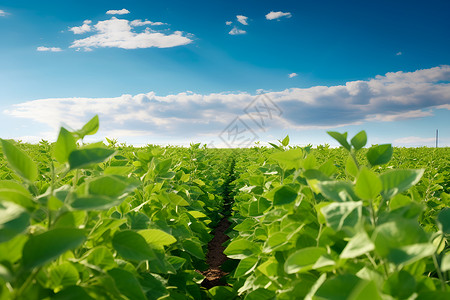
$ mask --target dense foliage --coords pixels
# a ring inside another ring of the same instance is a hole
[[[389,145],[376,145],[366,149],[366,132],[360,132],[348,142],[346,134],[329,132],[343,146],[339,149],[290,147],[288,136],[277,145],[247,149],[209,149],[193,143],[189,148],[152,146],[136,148],[108,140],[109,144],[83,144],[84,136],[95,134],[99,126],[97,116],[79,130],[71,132],[62,127],[55,144],[42,141],[38,146],[1,140],[0,167],[0,299],[234,299],[448,299],[450,260],[448,240],[450,233],[450,185],[449,148],[393,148]],[[212,230],[223,216],[224,186],[228,187],[230,172],[237,178],[229,184],[234,188],[234,202],[230,219],[232,223],[225,252],[230,259],[222,266],[229,274],[226,279],[229,286],[217,286],[208,291],[200,285],[204,277],[200,271],[206,270],[205,255]]]

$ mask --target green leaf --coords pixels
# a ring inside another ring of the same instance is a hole
[[[226,286],[216,286],[208,290],[209,296],[210,294],[211,299],[216,300],[230,300],[235,298],[236,296],[236,291],[234,291],[232,287]]]
[[[311,270],[313,266],[319,258],[322,255],[326,254],[326,249],[319,247],[306,247],[295,252],[288,257],[284,265],[284,269],[287,274],[291,274],[301,272],[305,272]]]
[[[381,144],[383,145],[379,145],[371,147],[368,151],[366,155],[368,160],[371,165],[371,166],[380,165],[384,164],[389,162],[391,158],[393,153],[393,149],[391,145],[392,144]]]
[[[253,256],[242,259],[241,261],[240,261],[234,273],[234,278],[238,278],[242,276],[250,274],[256,268],[258,261],[258,257]]]
[[[353,185],[351,183],[342,181],[323,181],[317,183],[317,187],[324,196],[326,198],[333,201],[340,202],[346,202],[355,201],[359,200],[353,189]]]
[[[419,244],[408,245],[398,248],[391,249],[387,257],[389,261],[397,265],[406,265],[414,262],[426,257],[430,256],[434,254],[436,250],[436,248],[433,244],[429,243],[423,243]]]
[[[68,262],[64,262],[60,264],[50,268],[49,276],[51,280],[51,283],[54,288],[61,286],[65,287],[75,285],[79,279],[78,271],[72,263]]]
[[[11,168],[16,173],[23,178],[33,182],[37,179],[38,174],[38,170],[36,165],[27,154],[10,142],[6,140],[0,139],[2,146],[2,150]]]
[[[343,275],[339,275],[331,279],[328,279],[319,287],[314,296],[313,299],[317,299],[342,300],[348,300],[352,292],[363,280],[354,275],[350,274],[345,274]],[[366,299],[365,297],[361,299]]]
[[[18,183],[13,181],[6,180],[2,180],[0,183],[0,200],[3,200],[13,202],[23,207],[30,208],[34,207],[35,203],[33,202],[32,197],[29,191],[25,187]]]
[[[350,240],[340,255],[340,258],[345,259],[350,258],[354,258],[364,254],[368,253],[373,250],[374,250],[375,247],[373,243],[365,231],[363,231],[358,233],[353,237]]]
[[[125,230],[121,231],[117,231],[114,235],[112,241],[113,248],[116,250],[119,255],[126,259],[134,261],[155,260],[156,256],[153,250],[149,246],[146,241],[144,237],[140,235],[140,234],[130,230]]]
[[[445,272],[450,270],[450,252],[447,252],[443,257],[441,263],[441,269],[444,273]]]
[[[185,251],[197,258],[200,259],[204,260],[205,259],[205,255],[202,248],[201,244],[197,241],[189,239],[187,239],[182,241],[182,245]]]
[[[326,220],[328,225],[333,229],[337,231],[341,230],[344,227],[353,227],[357,225],[360,220],[362,213],[362,201],[356,202],[342,202],[338,203],[334,202],[320,209],[324,216]]]
[[[0,243],[5,242],[10,240],[19,234],[26,230],[30,222],[30,216],[26,210],[20,206],[12,202],[8,202],[0,202]]]
[[[87,252],[84,256],[90,264],[98,266],[104,270],[107,270],[112,268],[116,266],[116,261],[115,263],[114,257],[110,250],[106,247],[104,246],[100,246],[92,249]]]
[[[285,147],[289,145],[289,140],[290,142],[289,137],[289,135],[287,135],[281,142],[281,144]]]
[[[125,270],[117,268],[108,271],[108,274],[113,278],[117,288],[121,293],[129,299],[136,300],[147,300],[147,299],[142,289],[142,287],[136,277],[131,273]]]
[[[256,254],[260,253],[260,249],[257,244],[245,239],[241,239],[239,240],[235,240],[230,243],[224,251],[224,255],[225,253],[229,258],[236,259],[244,259],[255,254]]]
[[[384,282],[383,288],[383,292],[397,299],[406,299],[414,293],[416,289],[416,283],[415,279],[412,275],[405,271],[401,270],[400,272],[397,272],[389,276],[388,280]]]
[[[349,155],[346,162],[345,169],[347,173],[348,174],[354,177],[357,177],[358,173],[358,167],[355,162],[353,158]]]
[[[126,193],[131,191],[138,186],[138,182],[132,181],[127,178],[115,175],[106,175],[100,176],[95,178],[89,182],[88,187],[88,193],[96,195],[101,195],[113,197],[117,197],[122,196]]]
[[[442,209],[437,218],[437,223],[441,231],[446,234],[450,234],[450,208],[446,207],[447,208]]]
[[[367,135],[365,131],[363,130],[358,133],[351,139],[351,143],[356,150],[358,150],[362,148],[366,145],[367,141]]]
[[[79,299],[86,300],[94,300],[94,298],[90,297],[87,293],[82,287],[78,286],[71,286],[62,290],[52,297],[52,300],[81,300]]]
[[[80,246],[85,240],[85,236],[83,230],[68,228],[56,228],[58,229],[53,229],[38,235],[31,236],[24,246],[22,256],[22,261],[25,268],[29,269],[40,266],[48,262],[57,258],[68,250],[72,250]]]
[[[72,151],[76,149],[76,140],[72,134],[67,130],[63,127],[61,127],[59,135],[53,149],[53,155],[57,160],[58,162],[63,163],[67,162],[70,154]]]
[[[122,203],[124,199],[122,198],[120,199],[102,196],[90,195],[83,197],[76,197],[70,204],[73,209],[78,210],[84,210],[88,211],[95,210],[107,210]]]
[[[110,157],[116,153],[116,151],[111,149],[101,148],[86,148],[82,149],[78,149],[71,152],[69,156],[69,164],[71,170],[83,168],[94,164],[102,162]]]
[[[391,198],[396,195],[405,191],[415,184],[419,182],[424,172],[424,169],[419,169],[415,170],[391,170],[384,173],[380,175],[380,179],[382,183],[382,193],[383,197],[387,198]]]
[[[327,132],[327,133],[336,140],[346,149],[349,151],[351,150],[351,147],[347,140],[347,132],[346,132],[342,134],[338,132],[330,131]]]
[[[299,169],[301,166],[302,161],[303,157],[303,153],[301,149],[292,149],[287,151],[281,152],[277,152],[270,155],[270,158],[275,161],[280,165],[280,167],[286,170],[293,169]]]
[[[362,168],[360,172],[355,186],[355,192],[361,199],[372,200],[376,198],[380,192],[382,188],[382,184],[380,180],[376,174],[366,168]]]
[[[244,300],[275,300],[276,295],[274,291],[268,290],[263,288],[259,288],[247,294]]]
[[[139,234],[143,236],[147,243],[153,245],[153,246],[162,248],[165,246],[171,245],[177,241],[172,235],[165,232],[161,230],[155,229],[146,229],[138,231]]]
[[[277,188],[276,189],[274,193],[273,202],[274,206],[278,206],[288,204],[294,202],[298,195],[298,194],[292,187],[285,185],[282,186]]]
[[[83,128],[79,130],[75,133],[79,136],[79,138],[83,139],[86,135],[92,135],[96,133],[98,131],[99,127],[99,120],[98,115],[96,115],[82,127]]]

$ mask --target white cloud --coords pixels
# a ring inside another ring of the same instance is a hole
[[[45,52],[43,51],[54,52],[61,52],[62,50],[61,48],[57,47],[50,47],[40,46],[39,48],[38,46],[36,50],[38,51]]]
[[[238,22],[244,25],[248,25],[247,21],[248,17],[241,15],[237,15],[236,17]]]
[[[88,32],[89,32],[93,29],[92,28],[89,24],[93,23],[92,22],[91,20],[85,20],[82,26],[77,26],[69,28],[69,30],[73,32],[75,34],[82,34]]]
[[[253,123],[243,110],[259,96],[246,93],[225,93],[199,94],[188,92],[163,96],[157,96],[153,91],[146,94],[128,95],[112,98],[64,98],[35,100],[14,105],[4,112],[8,115],[27,119],[50,126],[56,131],[62,123],[68,124],[73,128],[78,128],[88,119],[96,114],[100,115],[102,133],[110,138],[115,136],[111,133],[130,136],[137,135],[148,137],[171,137],[175,139],[191,139],[216,136],[233,120],[239,115],[248,125]],[[264,94],[283,111],[281,117],[268,120],[268,128],[275,130],[316,129],[327,129],[347,125],[361,124],[372,121],[383,122],[390,122],[407,119],[414,119],[432,116],[435,109],[450,109],[450,66],[442,66],[413,72],[401,72],[389,73],[369,80],[348,82],[344,85],[328,86],[315,86],[308,88],[293,88],[275,92],[269,92]]]
[[[109,10],[105,13],[107,14],[114,15],[122,15],[131,13],[127,10],[127,9],[123,8],[125,9],[117,10]]]
[[[271,12],[265,15],[265,16],[267,20],[271,20],[278,19],[284,17],[289,18],[293,15],[289,12],[285,12],[277,11],[278,12],[271,11]]]
[[[396,53],[396,56],[401,56],[402,54],[402,52],[400,51]]]
[[[244,30],[238,29],[237,27],[233,27],[233,29],[228,33],[231,35],[239,35],[246,34],[246,31]]]
[[[5,16],[9,14],[5,11],[3,10],[2,10],[0,10],[0,16]]]
[[[152,25],[153,26],[167,25],[166,23],[160,22],[153,22],[148,20],[142,21],[139,19],[138,19],[130,22],[130,25],[135,27],[138,26]]]
[[[232,23],[232,21],[226,21],[226,23],[225,21],[226,25],[231,25]]]
[[[180,31],[175,31],[172,33],[168,33],[165,31],[158,31],[147,28],[140,32],[133,31],[132,24],[127,20],[113,17],[109,20],[100,21],[94,25],[92,31],[95,33],[88,37],[81,39],[75,40],[69,48],[73,48],[84,49],[88,51],[98,47],[113,47],[125,49],[149,48],[151,47],[166,48],[189,44],[192,40],[189,34],[185,35]],[[134,22],[135,26],[140,25],[139,22]]]
[[[296,73],[291,73],[287,75],[290,77],[288,78],[292,78],[298,76],[298,74]]]
[[[436,142],[434,137],[426,138],[414,136],[408,136],[410,137],[405,137],[396,139],[395,138],[394,143],[401,144],[428,144]]]

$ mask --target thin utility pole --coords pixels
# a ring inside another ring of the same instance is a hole
[[[436,129],[436,148],[438,148],[438,129]]]

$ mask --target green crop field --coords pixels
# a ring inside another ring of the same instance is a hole
[[[328,133],[342,145],[334,150],[325,145],[314,148],[289,145],[289,136],[272,146],[235,149],[211,149],[194,143],[189,147],[163,147],[150,145],[137,148],[113,141],[85,144],[84,137],[98,132],[99,118],[95,117],[80,130],[71,132],[61,127],[57,142],[52,144],[43,141],[36,145],[1,140],[0,165],[0,299],[228,299],[266,300],[273,299],[450,299],[450,208],[450,148],[394,148],[389,144],[369,146],[364,130],[352,137],[336,132]],[[230,239],[217,240],[219,233],[226,234]],[[218,263],[217,253],[228,257]]]

